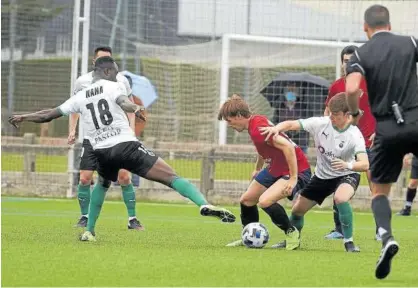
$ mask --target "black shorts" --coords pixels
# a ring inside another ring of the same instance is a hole
[[[300,194],[300,195],[321,205],[324,200],[329,196],[333,194],[337,190],[340,185],[345,183],[351,185],[354,189],[356,191],[360,182],[360,173],[353,173],[347,175],[338,177],[333,179],[321,179],[314,175],[311,179],[309,183],[305,187]]]
[[[413,179],[418,179],[418,157],[413,157],[411,165],[411,173],[410,178]]]
[[[101,149],[97,149],[93,152],[96,156],[98,165],[97,170],[98,174],[105,179],[113,181],[116,181],[118,177],[118,172],[121,168],[129,171],[142,177],[144,177],[159,158],[151,151],[144,147],[142,143],[135,141],[131,141],[118,144],[110,148]]]
[[[396,182],[403,167],[403,159],[406,154],[411,153],[418,157],[418,108],[403,113],[403,117],[406,123],[400,125],[397,124],[393,116],[391,116],[381,119],[377,119],[376,128],[376,135],[372,149],[371,174],[373,183],[387,184]]]
[[[81,158],[80,165],[80,170],[95,171],[96,171],[97,167],[97,161],[96,156],[92,147],[89,140],[84,139],[83,141],[80,158]]]

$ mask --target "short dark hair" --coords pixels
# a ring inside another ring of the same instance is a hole
[[[390,18],[389,11],[385,6],[379,5],[372,5],[365,11],[364,18],[365,23],[367,23],[369,27],[374,28],[376,28],[386,26],[390,24]]]
[[[114,66],[115,61],[114,60],[112,57],[108,56],[104,56],[99,58],[95,61],[94,69],[96,70],[98,69],[109,68],[113,68],[109,65],[112,64]]]
[[[107,52],[111,54],[112,54],[112,50],[111,47],[107,46],[101,46],[97,47],[94,51],[94,55],[96,56],[97,55],[99,51]]]
[[[350,46],[346,46],[341,52],[341,62],[343,62],[344,56],[344,55],[349,54],[353,54],[358,48],[359,47],[352,45],[348,45]]]

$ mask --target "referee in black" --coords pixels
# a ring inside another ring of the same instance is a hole
[[[376,266],[375,275],[378,279],[384,279],[390,272],[392,259],[397,253],[400,245],[394,240],[391,227],[391,209],[388,197],[392,183],[397,181],[402,168],[404,156],[411,152],[418,157],[418,104],[417,71],[418,54],[417,39],[413,37],[396,35],[390,32],[391,28],[389,12],[386,7],[379,5],[373,5],[366,10],[364,16],[364,28],[369,40],[354,53],[347,65],[346,89],[350,111],[354,122],[358,121],[362,114],[359,108],[359,87],[362,76],[366,78],[371,110],[377,121],[376,134],[372,151],[371,168],[372,184],[372,208],[378,229],[378,231],[382,238],[382,250]]]

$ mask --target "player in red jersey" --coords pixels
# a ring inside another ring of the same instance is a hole
[[[274,126],[264,115],[253,115],[250,111],[248,104],[238,95],[234,94],[231,98],[224,103],[221,108],[218,115],[218,120],[226,120],[231,128],[239,132],[247,130],[251,139],[255,146],[258,154],[255,170],[253,173],[253,179],[247,190],[240,198],[241,214],[241,220],[243,227],[251,223],[259,221],[259,217],[257,204],[269,215],[273,223],[286,233],[286,250],[293,250],[299,248],[299,232],[296,228],[292,226],[284,208],[276,202],[286,197],[290,200],[294,199],[297,192],[303,188],[309,181],[311,177],[310,166],[306,157],[302,150],[283,133],[274,137],[266,142],[264,136],[259,132],[260,127]],[[242,240],[237,240],[226,246],[243,246]],[[267,164],[264,169],[264,164]]]
[[[363,78],[360,85],[361,93],[359,107],[364,112],[357,125],[365,140],[366,144],[366,149],[370,162],[371,156],[370,149],[372,145],[372,141],[374,137],[376,122],[372,114],[368,99],[367,85],[365,79]],[[325,117],[330,115],[328,107],[329,102],[333,96],[346,90],[345,85],[346,65],[352,55],[357,49],[358,47],[350,45],[352,46],[346,46],[341,52],[341,56],[342,72],[343,76],[331,84],[326,102],[325,101],[326,107],[324,113]],[[341,224],[339,220],[339,215],[337,207],[334,202],[333,210],[334,208],[334,218],[335,228],[330,233],[325,236],[326,239],[343,239]],[[370,171],[367,172],[368,182],[371,190]],[[375,239],[380,241],[380,237],[376,230],[376,235]]]

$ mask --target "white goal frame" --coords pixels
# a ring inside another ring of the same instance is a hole
[[[336,66],[335,64],[336,79],[340,77],[340,71],[341,63],[340,57],[341,49],[349,45],[354,45],[360,47],[363,43],[335,41],[309,40],[293,38],[274,37],[250,35],[246,34],[224,34],[222,37],[221,73],[220,86],[220,100],[219,98],[220,107],[228,98],[229,73],[230,45],[231,41],[250,42],[259,42],[268,43],[285,44],[298,45],[322,47],[336,48]],[[227,123],[224,121],[219,121],[218,142],[219,145],[225,145],[227,140]]]

